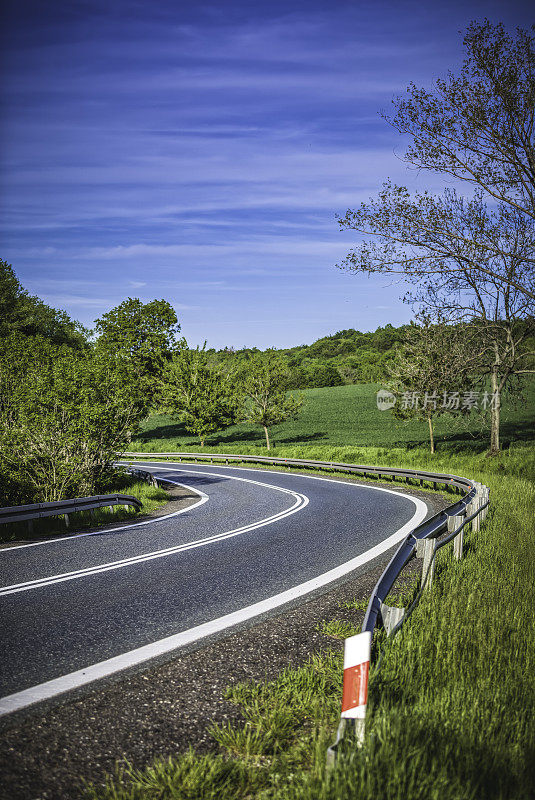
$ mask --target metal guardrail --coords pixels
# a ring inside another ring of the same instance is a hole
[[[366,477],[388,477],[419,482],[420,486],[429,482],[436,489],[439,484],[454,491],[463,493],[463,497],[416,527],[401,543],[376,584],[370,598],[362,627],[362,633],[371,636],[379,624],[384,627],[388,637],[394,636],[410,616],[424,592],[432,583],[436,553],[443,547],[453,541],[454,545],[454,556],[459,559],[462,555],[462,537],[465,528],[470,522],[474,530],[478,530],[488,511],[489,501],[489,488],[462,476],[427,471],[364,465],[354,465],[332,461],[328,462],[314,460],[277,458],[259,456],[228,454],[171,452],[167,453],[142,453],[126,452],[123,457],[129,459],[169,459],[232,463],[257,463],[291,467],[301,467],[357,474]],[[386,599],[404,568],[415,557],[423,558],[422,578],[418,594],[407,610],[386,606]],[[333,766],[336,756],[336,750],[343,737],[347,723],[351,722],[355,725],[356,741],[363,741],[365,718],[365,702],[359,718],[343,718],[339,727],[336,742],[327,751],[327,765]],[[444,533],[449,534],[438,541]],[[365,694],[367,699],[367,677]]]
[[[453,541],[455,558],[462,557],[462,537],[465,526],[470,522],[473,529],[478,530],[487,513],[489,504],[489,488],[461,476],[417,470],[301,459],[274,458],[265,456],[173,452],[160,453],[127,452],[117,455],[122,459],[171,459],[232,463],[256,463],[290,467],[300,467],[357,474],[366,477],[390,477],[394,479],[417,480],[420,485],[431,482],[436,490],[438,484],[465,494],[461,499],[417,526],[402,542],[379,579],[371,595],[362,627],[362,635],[371,636],[378,625],[383,624],[388,637],[395,635],[412,613],[424,591],[430,586],[433,578],[435,556],[439,549]],[[129,495],[115,494],[96,496],[46,503],[0,508],[0,523],[27,520],[30,527],[34,519],[50,516],[64,516],[68,527],[68,514],[107,506],[134,505],[138,511],[142,506],[141,500]],[[422,579],[418,595],[407,609],[388,607],[385,602],[396,581],[409,561],[415,556],[423,558]],[[367,678],[363,713],[352,719],[342,718],[336,741],[327,751],[327,764],[332,765],[336,757],[336,749],[342,740],[348,720],[357,726],[356,741],[361,741],[364,733]],[[148,471],[130,465],[127,470],[133,475],[156,484],[158,480]],[[438,537],[445,533],[449,534],[439,542]]]
[[[131,495],[117,494],[101,495],[50,502],[0,508],[0,524],[23,521],[28,521],[31,530],[32,522],[37,519],[54,516],[64,516],[66,527],[69,527],[69,515],[77,512],[97,509],[102,507],[125,506],[129,505],[135,507],[138,512],[144,504],[137,498]]]
[[[475,490],[475,483],[460,476],[426,471],[364,465],[354,465],[341,462],[300,459],[276,458],[253,455],[239,455],[235,454],[168,452],[159,453],[125,452],[121,457],[125,459],[169,459],[202,461],[231,463],[236,462],[262,463],[285,466],[300,466],[320,469],[342,471],[375,477],[387,476],[418,480],[422,486],[424,482],[436,484],[442,483],[457,489]]]

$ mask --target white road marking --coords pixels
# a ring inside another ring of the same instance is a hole
[[[188,543],[160,549],[155,551],[94,566],[11,585],[0,588],[0,597],[40,588],[105,572],[118,569],[212,544],[249,532],[282,519],[295,513],[308,505],[309,499],[305,495],[280,487],[254,480],[210,472],[206,474],[254,484],[288,494],[295,498],[295,502],[290,508],[256,522],[218,534],[193,541]],[[170,471],[187,471],[170,469]]]
[[[319,476],[305,475],[309,479],[327,481],[351,487],[358,486],[401,496],[414,503],[416,510],[411,520],[384,541],[351,560],[315,578],[269,598],[224,616],[117,656],[16,693],[0,698],[0,716],[5,715],[51,698],[140,664],[237,625],[308,594],[346,575],[386,552],[394,546],[423,521],[427,513],[427,507],[421,500],[404,493],[386,488],[336,480]],[[244,467],[228,467],[231,469],[285,475],[289,473],[268,470],[254,470]],[[168,467],[159,467],[159,471],[187,471],[187,470]],[[210,476],[217,473],[196,471]]]
[[[112,533],[136,527],[140,527],[167,519],[175,517],[181,514],[192,510],[202,505],[209,500],[208,495],[198,489],[189,486],[169,479],[166,482],[185,488],[201,496],[200,500],[193,504],[170,514],[160,516],[145,521],[132,523],[118,527],[108,528],[104,528],[84,533],[79,533],[73,532],[67,536],[51,538],[41,541],[28,543],[2,548],[0,548],[0,555],[24,548],[48,545],[68,540],[73,541],[89,536],[104,535],[108,533]]]
[[[109,659],[5,697],[0,699],[0,716],[14,712],[111,675],[117,672],[140,664],[246,621],[305,595],[349,573],[387,551],[400,541],[422,521],[427,513],[427,508],[423,502],[408,495],[402,495],[413,501],[417,508],[411,520],[384,541],[357,557],[315,578],[283,592],[232,613]],[[381,487],[369,487],[377,489]]]

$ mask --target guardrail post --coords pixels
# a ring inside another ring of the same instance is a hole
[[[479,510],[480,504],[481,504],[480,485],[476,485],[477,492],[476,496],[473,500],[470,505],[470,514],[472,514]],[[471,526],[472,532],[478,532],[480,529],[480,516],[479,513],[472,521]]]
[[[483,503],[487,503],[489,500],[489,496],[490,494],[489,489],[487,486],[483,486]],[[483,509],[480,516],[481,516],[481,522],[482,522],[486,519],[488,512],[488,505],[487,507]]]
[[[65,527],[68,528],[70,523],[69,522],[69,515],[67,514],[62,515],[64,516]]]
[[[464,529],[461,530],[453,540],[453,552],[455,560],[459,560],[462,558],[463,548],[463,533]],[[452,532],[458,528],[462,524],[463,518],[462,514],[454,516],[448,517],[448,532]]]
[[[433,579],[435,563],[434,554],[434,548],[435,544],[433,539],[422,539],[417,541],[416,557],[423,558],[422,572],[422,588],[427,589],[431,587]],[[424,579],[426,582],[423,584]]]
[[[33,520],[29,519],[27,522],[28,528],[28,533],[31,534],[33,533]]]
[[[381,616],[383,621],[383,625],[388,637],[391,632],[403,618],[405,614],[405,608],[395,607],[389,606],[381,602]]]

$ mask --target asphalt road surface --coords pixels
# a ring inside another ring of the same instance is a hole
[[[192,464],[160,465],[153,462],[141,465],[158,476],[198,491],[200,501],[179,513],[139,524],[0,550],[0,628],[2,640],[2,663],[0,681],[0,715],[19,710],[226,629],[292,601],[336,580],[393,546],[425,517],[428,509],[421,500],[382,488],[291,473]]]

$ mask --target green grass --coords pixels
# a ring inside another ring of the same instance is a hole
[[[336,445],[394,447],[427,447],[428,441],[427,423],[418,421],[404,422],[397,421],[388,410],[382,412],[377,409],[375,396],[380,384],[361,384],[304,390],[305,404],[297,420],[284,423],[272,429],[271,438],[277,448],[298,445]],[[130,447],[135,450],[173,451],[179,449],[199,449],[199,441],[169,416],[153,415],[144,424],[140,433]],[[451,452],[467,449],[485,450],[488,446],[488,432],[478,416],[474,415],[466,420],[459,420],[449,417],[438,418],[436,425],[437,449],[446,447]],[[502,416],[502,440],[505,448],[512,442],[535,441],[535,380],[526,384],[524,400],[516,406],[505,398]],[[230,427],[224,431],[208,437],[206,445],[222,452],[246,452],[245,448],[266,447],[262,428],[244,424]]]
[[[0,542],[28,540],[80,531],[92,527],[104,526],[121,521],[132,521],[137,514],[135,507],[105,507],[94,510],[93,516],[88,512],[79,512],[69,515],[69,528],[66,527],[62,517],[51,517],[33,521],[33,529],[31,533],[26,522],[10,523],[0,526]],[[146,483],[127,476],[121,476],[113,487],[104,493],[118,492],[135,496],[143,503],[142,513],[149,513],[169,501],[169,495],[163,488]]]
[[[316,626],[316,630],[323,634],[332,638],[342,640],[358,633],[360,631],[350,621],[334,619],[332,620],[324,620]]]
[[[257,798],[261,800],[465,800],[527,800],[535,795],[535,669],[533,586],[535,582],[535,537],[533,527],[535,500],[535,449],[514,448],[495,460],[478,455],[435,455],[432,466],[471,476],[491,487],[492,510],[480,532],[466,534],[464,560],[454,563],[449,547],[439,552],[435,581],[398,637],[386,641],[380,672],[372,672],[366,736],[361,750],[347,741],[333,773],[325,773],[325,749],[333,740],[340,712],[342,659],[339,649],[312,658],[302,668],[285,670],[272,682],[242,684],[229,688],[228,697],[242,711],[243,723],[212,726],[212,733],[222,752],[201,757],[192,751],[140,772],[130,767],[110,778],[106,788],[88,788],[88,797],[103,800],[164,800],[175,798]],[[390,458],[406,466],[428,466],[429,458],[417,450],[391,453]],[[389,604],[406,604],[415,591],[410,585],[403,594],[388,599]],[[327,636],[343,633],[340,621],[326,620],[324,629]],[[375,451],[376,463],[390,457],[385,452]],[[355,598],[354,608],[362,609],[362,598]],[[370,448],[362,454],[372,462]],[[312,447],[315,458],[325,455]]]

